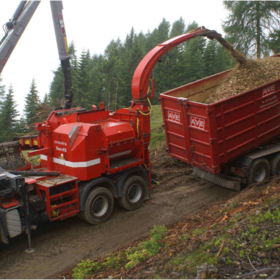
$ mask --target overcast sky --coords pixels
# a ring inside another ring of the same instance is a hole
[[[137,34],[141,31],[145,34],[148,30],[153,31],[164,18],[171,24],[182,16],[186,24],[196,21],[200,26],[204,26],[209,29],[213,29],[223,34],[221,25],[222,21],[226,19],[228,13],[223,6],[222,0],[177,0],[169,1],[147,0],[136,1],[122,0],[102,0],[98,1],[90,0],[66,0],[62,2],[64,7],[63,11],[68,43],[74,40],[78,56],[83,49],[89,49],[91,54],[103,54],[105,49],[112,39],[120,38],[123,41],[133,26]],[[36,81],[40,97],[43,98],[45,93],[49,93],[49,89],[53,76],[52,71],[56,70],[60,62],[58,56],[49,1],[43,0],[36,11],[15,49],[2,72],[3,83],[7,86],[12,85],[14,89],[18,110],[22,111],[24,107],[24,97],[28,94],[32,78]],[[19,0],[2,0],[0,3],[0,27],[11,18],[19,3]],[[1,29],[0,34],[0,39],[5,34]]]

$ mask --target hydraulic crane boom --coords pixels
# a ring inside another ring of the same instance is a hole
[[[67,40],[64,23],[62,11],[63,9],[62,1],[50,1],[54,27],[56,38],[58,51],[62,69],[64,75],[65,95],[64,94],[66,101],[64,107],[64,109],[70,109],[71,107],[73,94],[72,96],[72,86],[70,68],[70,57],[69,53]]]
[[[20,38],[40,3],[40,1],[21,1],[12,18],[4,25],[5,33],[4,37],[0,40],[0,75],[8,60]],[[66,34],[64,24],[62,10],[63,10],[62,1],[50,1],[51,8],[54,26],[59,57],[64,75],[65,87],[65,97],[66,101],[63,109],[67,109],[71,108],[72,100],[72,89],[70,69],[70,57],[68,47]]]
[[[19,5],[11,20],[4,25],[5,34],[0,43],[0,74],[13,51],[20,38],[29,22],[37,8],[40,3],[39,1],[31,1],[33,2],[22,1]]]

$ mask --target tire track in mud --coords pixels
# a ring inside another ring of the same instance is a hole
[[[8,246],[2,246],[0,250],[0,278],[55,278],[64,271],[72,268],[82,259],[99,257],[138,239],[149,232],[154,225],[170,224],[174,223],[187,216],[194,213],[203,207],[218,200],[226,199],[235,194],[229,190],[218,187],[190,175],[187,175],[184,171],[175,173],[172,171],[163,176],[162,184],[156,187],[155,191],[152,195],[152,201],[147,202],[144,206],[137,210],[132,212],[126,211],[116,206],[112,216],[106,223],[96,226],[89,225],[75,217],[61,222],[51,223],[46,225],[32,234],[32,240],[35,251],[33,254],[27,254],[23,251],[27,248],[27,239],[24,235],[12,240],[12,244]]]

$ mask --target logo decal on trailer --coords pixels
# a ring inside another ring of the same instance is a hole
[[[191,115],[190,122],[191,126],[199,129],[204,130],[205,128],[205,119],[200,118],[192,116]]]
[[[268,95],[273,94],[275,91],[275,84],[271,85],[263,89],[262,93],[262,97],[264,97]]]
[[[168,110],[168,120],[171,121],[178,123],[180,123],[180,113]]]

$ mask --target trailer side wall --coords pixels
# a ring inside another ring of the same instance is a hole
[[[224,164],[238,157],[271,140],[280,134],[280,80],[274,81],[254,89],[220,101],[209,105],[190,100],[205,101],[208,95],[212,93],[215,88],[228,72],[223,72],[218,74],[164,93],[160,95],[166,138],[167,147],[169,155],[176,158],[213,173],[219,173]]]

